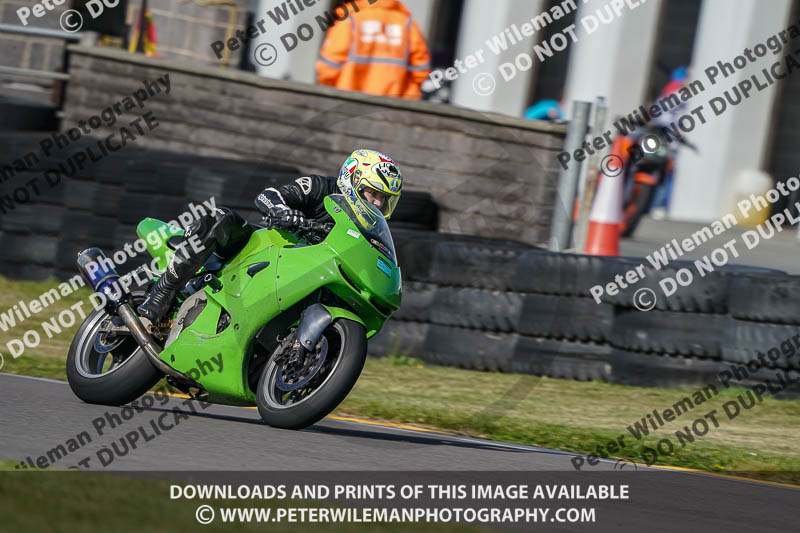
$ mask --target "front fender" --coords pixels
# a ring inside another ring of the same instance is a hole
[[[377,333],[378,330],[370,331],[362,319],[351,311],[343,308],[326,305],[322,305],[332,316],[331,322],[339,318],[350,320],[359,323],[367,329],[367,340]]]

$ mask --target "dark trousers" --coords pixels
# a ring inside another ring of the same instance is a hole
[[[189,225],[185,234],[186,239],[196,234],[202,246],[202,251],[194,255],[203,257],[203,263],[213,252],[225,261],[233,257],[243,249],[251,237],[254,230],[241,215],[228,208],[220,207],[211,213],[198,219]],[[193,258],[191,247],[186,247],[189,255],[188,260],[200,259],[200,257]]]

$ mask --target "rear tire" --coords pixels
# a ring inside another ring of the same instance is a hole
[[[120,354],[114,350],[109,354],[126,357],[119,365],[103,372],[103,363],[94,347],[94,341],[101,324],[109,315],[105,310],[95,310],[86,319],[79,329],[70,347],[67,359],[66,370],[68,382],[76,396],[87,403],[116,406],[124,405],[135,400],[155,385],[164,375],[155,369],[141,349],[130,336],[119,346]],[[144,292],[133,293],[132,300],[134,307],[143,301],[145,296]]]
[[[276,374],[280,369],[272,359],[266,364],[258,383],[257,394],[257,403],[259,412],[263,420],[270,426],[286,429],[301,429],[311,425],[323,418],[336,408],[347,396],[358,379],[365,363],[367,351],[366,330],[361,324],[345,319],[336,319],[323,333],[330,347],[322,368],[331,363],[325,375],[320,371],[321,383],[307,396],[295,403],[283,404],[285,393],[276,390]]]

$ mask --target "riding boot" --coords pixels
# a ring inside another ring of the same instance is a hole
[[[204,249],[199,254],[187,257],[183,257],[181,252],[176,253],[165,272],[149,291],[145,300],[137,309],[139,315],[148,319],[154,324],[160,321],[171,305],[178,290],[184,287],[189,280],[205,263],[213,252],[210,247]]]

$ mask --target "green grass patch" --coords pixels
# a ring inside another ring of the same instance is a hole
[[[12,339],[21,339],[28,330],[37,331],[41,340],[40,344],[34,348],[26,348],[20,359],[31,353],[46,356],[67,356],[64,346],[68,347],[71,340],[81,323],[80,311],[88,315],[93,309],[89,298],[91,291],[85,287],[79,287],[75,282],[71,285],[54,280],[39,282],[19,282],[0,277],[0,313],[8,314],[7,311],[17,304],[19,311],[24,313],[18,303],[22,300],[29,309],[30,302],[35,300],[42,304],[41,312],[33,313],[20,322],[16,313],[12,314],[16,325],[7,329],[8,321],[0,331],[0,350],[8,363],[11,358],[6,343]],[[75,312],[76,322],[71,327],[62,328],[58,318],[58,314],[83,301],[81,308]],[[62,332],[55,334],[46,332],[41,325],[45,322],[55,324]]]
[[[259,531],[284,532],[309,531],[344,532],[356,530],[365,532],[396,531],[439,531],[443,533],[481,530],[457,525],[434,526],[426,524],[342,524],[285,523],[221,523],[219,507],[257,507],[272,508],[273,517],[278,507],[320,507],[321,503],[287,500],[170,500],[170,483],[122,476],[117,474],[98,474],[82,472],[29,472],[0,472],[0,531],[16,532],[43,531],[66,533],[93,531],[113,531],[117,533],[163,533],[209,531],[231,531],[242,532]],[[211,505],[216,511],[216,519],[210,525],[201,525],[196,521],[195,512],[200,505]],[[0,470],[13,464],[6,461],[0,461]],[[334,502],[328,506],[344,507]]]
[[[5,354],[6,360],[1,372],[62,380],[66,381],[66,353],[65,351],[63,357],[51,355],[31,354],[26,354],[16,359],[11,359]]]
[[[336,413],[422,425],[485,438],[550,447],[585,454],[596,453],[598,445],[603,447],[622,436],[626,447],[610,455],[646,463],[650,457],[641,455],[646,447],[656,449],[659,439],[669,438],[675,447],[671,455],[660,454],[654,463],[791,483],[800,483],[800,454],[794,444],[800,436],[796,422],[800,416],[800,401],[767,399],[729,421],[722,406],[745,392],[741,389],[725,389],[656,431],[651,428],[649,436],[637,441],[627,428],[654,410],[664,411],[697,389],[642,388],[597,382],[581,382],[522,375],[482,372],[416,364],[399,365],[390,360],[369,360],[358,383]],[[708,420],[709,430],[706,435],[682,446],[675,433],[713,410],[717,410],[718,429]]]
[[[637,442],[626,428],[655,409],[663,412],[696,390],[633,387],[597,382],[579,382],[524,375],[481,372],[426,365],[404,355],[379,360],[369,359],[357,385],[336,413],[443,429],[485,438],[550,447],[587,454],[623,435],[626,446],[612,455],[644,463],[642,452],[645,447],[655,448],[660,439],[669,438],[675,448],[671,455],[658,455],[657,464],[736,474],[766,480],[800,483],[800,450],[794,444],[800,440],[800,400],[778,400],[768,398],[729,421],[722,406],[744,392],[740,389],[723,389],[716,395]],[[77,326],[49,339],[46,345],[12,360],[7,354],[3,371],[64,380],[66,353]],[[55,284],[12,282],[0,278],[0,311],[22,299],[33,299]],[[682,447],[674,433],[713,410],[717,410],[718,429],[709,419],[709,433]],[[88,300],[88,291],[83,291],[48,308],[46,314],[53,316],[79,299]]]

